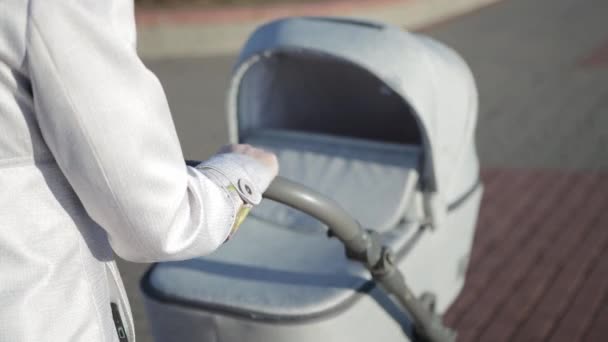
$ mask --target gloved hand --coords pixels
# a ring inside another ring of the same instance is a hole
[[[235,233],[253,206],[259,204],[262,199],[262,194],[277,175],[279,168],[277,158],[274,154],[246,144],[226,145],[208,160],[195,167],[200,170],[218,185],[225,188],[234,205],[234,223],[228,235],[228,239]]]
[[[262,193],[265,191],[272,180],[277,176],[279,168],[277,158],[275,154],[247,144],[235,144],[231,145],[224,145],[218,152],[218,154],[231,153],[243,155],[255,160],[256,163],[247,163],[243,165],[247,170],[258,190]]]

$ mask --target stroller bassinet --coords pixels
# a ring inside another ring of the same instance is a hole
[[[379,24],[332,18],[293,18],[268,23],[254,33],[243,50],[236,68],[229,96],[229,122],[231,142],[244,142],[276,152],[283,176],[314,189],[336,200],[363,225],[380,233],[387,246],[396,251],[398,268],[404,273],[415,293],[433,299],[436,312],[443,313],[462,288],[481,195],[474,135],[477,111],[477,94],[469,67],[452,51],[431,39]],[[215,254],[197,259],[153,265],[142,282],[152,332],[158,341],[322,341],[407,340],[408,319],[386,295],[374,285],[364,268],[347,260],[340,242],[326,238],[323,225],[310,216],[265,199],[243,224],[238,234]]]

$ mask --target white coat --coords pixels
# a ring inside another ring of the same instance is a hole
[[[163,90],[155,76],[142,64],[135,51],[135,30],[132,0],[1,0],[0,7],[0,342],[119,341],[119,334],[135,340],[127,298],[111,250],[127,260],[145,262],[191,258],[211,252],[224,242],[232,227],[239,204],[214,173],[186,167]],[[242,178],[263,191],[270,180],[271,174],[251,158],[233,154],[222,154],[205,163],[233,184]],[[115,303],[121,314],[122,327],[114,324],[111,303]]]

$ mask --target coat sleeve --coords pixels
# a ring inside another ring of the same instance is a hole
[[[225,186],[219,184],[203,171],[185,166],[180,146],[163,89],[157,79],[142,63],[135,51],[132,0],[30,0],[27,67],[32,84],[37,118],[43,136],[57,162],[91,218],[107,231],[111,245],[118,255],[128,260],[142,262],[191,258],[211,252],[225,241],[233,224],[239,204]],[[238,154],[209,161],[215,170],[226,171],[232,184],[242,177],[263,191],[270,180],[271,174],[253,159]]]

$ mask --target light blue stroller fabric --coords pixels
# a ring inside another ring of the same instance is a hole
[[[264,130],[251,135],[244,141],[255,146],[267,149],[277,154],[280,164],[280,176],[294,180],[336,200],[364,226],[382,232],[392,229],[405,217],[405,213],[418,179],[419,151],[417,147],[400,144],[375,142],[366,140],[281,130]],[[321,224],[310,216],[272,201],[265,202],[253,211],[253,215],[264,220],[289,228],[321,230]]]
[[[335,308],[369,284],[368,272],[361,266],[346,259],[342,245],[336,239],[328,239],[321,224],[311,217],[265,199],[252,213],[232,239],[215,253],[207,257],[180,262],[158,264],[150,276],[150,283],[155,290],[170,298],[207,307],[250,313],[281,319],[315,316]],[[351,213],[365,226],[383,233],[387,243],[396,250],[401,249],[414,229],[409,229],[407,209],[416,190],[419,149],[411,146],[289,131],[267,130],[251,135],[246,142],[277,152],[282,176],[298,181],[336,200]]]

